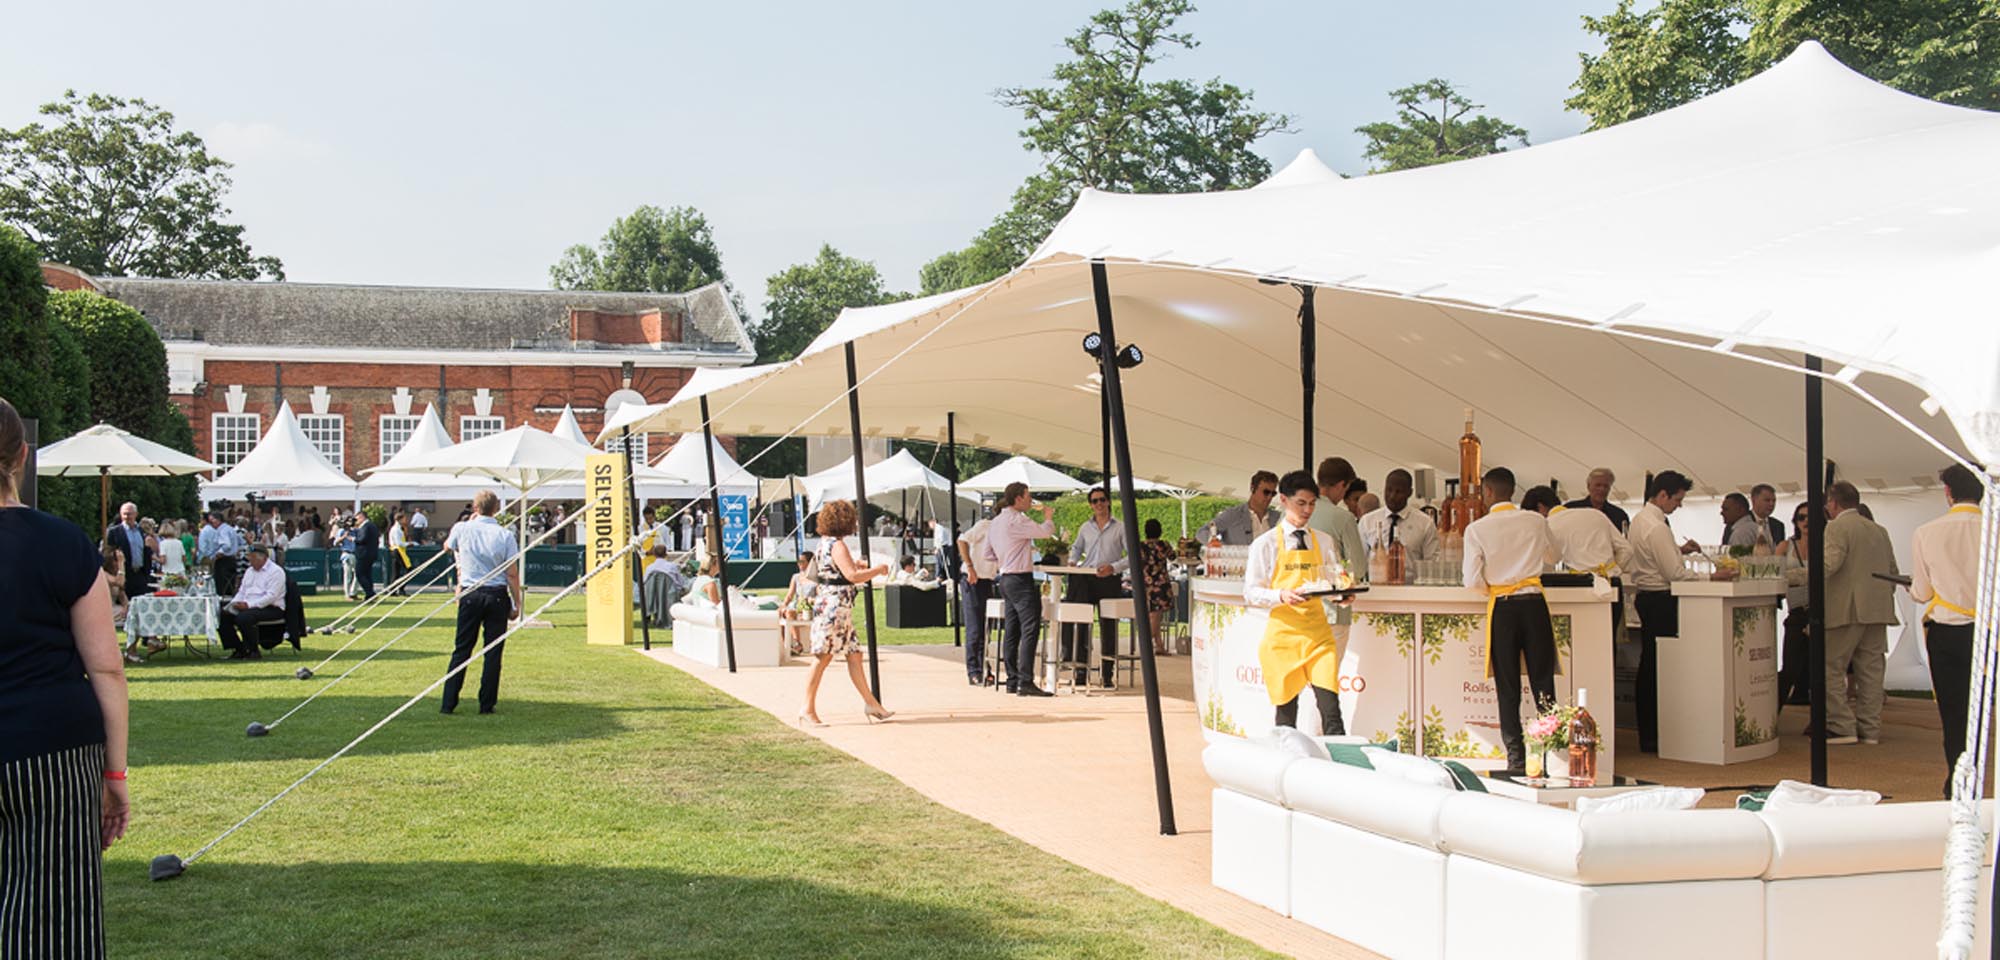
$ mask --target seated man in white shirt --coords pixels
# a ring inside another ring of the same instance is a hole
[[[241,572],[237,593],[224,605],[218,627],[218,635],[224,647],[233,651],[228,659],[261,659],[260,643],[262,624],[283,623],[285,615],[286,576],[282,567],[270,562],[268,547],[258,544],[248,547],[248,566]],[[261,645],[262,649],[274,648],[278,641]]]

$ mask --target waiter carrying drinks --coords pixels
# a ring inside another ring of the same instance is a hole
[[[1246,604],[1271,610],[1259,651],[1259,661],[1268,696],[1275,707],[1275,726],[1296,727],[1300,694],[1310,685],[1321,717],[1321,735],[1336,736],[1345,734],[1337,702],[1339,652],[1325,606],[1314,594],[1349,582],[1338,558],[1334,539],[1307,526],[1319,499],[1316,478],[1303,470],[1290,472],[1277,482],[1283,514],[1278,523],[1252,541],[1246,560],[1243,593]]]

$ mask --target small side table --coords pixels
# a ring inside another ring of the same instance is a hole
[[[1616,776],[1611,783],[1588,787],[1532,785],[1526,782],[1526,778],[1503,777],[1496,773],[1483,778],[1480,782],[1492,794],[1547,805],[1568,807],[1583,797],[1602,798],[1653,787],[1660,784]]]

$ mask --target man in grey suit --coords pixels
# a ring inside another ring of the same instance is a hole
[[[1251,476],[1249,497],[1246,502],[1226,509],[1197,531],[1197,539],[1204,544],[1218,538],[1225,545],[1247,547],[1258,536],[1276,524],[1279,513],[1270,505],[1277,492],[1278,477],[1270,471],[1260,469]]]
[[[1898,574],[1892,542],[1885,529],[1861,514],[1858,489],[1843,480],[1828,489],[1825,555],[1826,582],[1825,643],[1826,736],[1828,744],[1879,743],[1886,654],[1886,627],[1897,622],[1893,583],[1873,576]],[[1853,663],[1853,707],[1849,703],[1849,662]]]

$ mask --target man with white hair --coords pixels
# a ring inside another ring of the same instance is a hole
[[[125,592],[129,596],[137,596],[151,593],[153,588],[150,581],[153,550],[144,544],[145,534],[140,524],[136,503],[126,502],[119,507],[119,521],[107,528],[103,538],[124,555],[126,582]]]
[[[1621,534],[1629,532],[1630,519],[1626,511],[1607,500],[1615,482],[1615,474],[1607,467],[1597,467],[1590,472],[1586,481],[1587,496],[1569,502],[1563,506],[1571,509],[1588,507],[1604,514]]]

